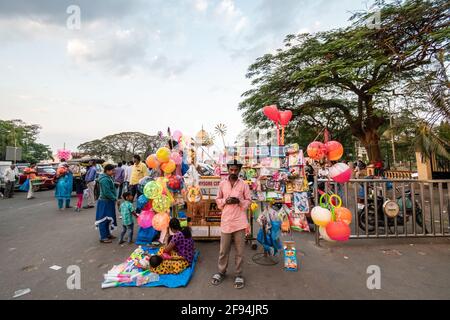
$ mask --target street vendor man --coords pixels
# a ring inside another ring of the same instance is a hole
[[[251,203],[251,199],[250,188],[243,180],[238,177],[243,165],[235,160],[227,164],[229,176],[220,183],[218,194],[216,200],[218,207],[222,212],[221,217],[221,231],[220,250],[218,264],[218,273],[212,277],[212,284],[217,286],[221,284],[226,275],[232,243],[234,243],[235,251],[235,275],[234,288],[239,289],[244,288],[244,278],[242,277],[243,259],[246,235],[250,234],[250,228],[247,216],[247,210]]]

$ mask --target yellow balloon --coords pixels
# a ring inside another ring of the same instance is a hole
[[[157,160],[161,163],[164,163],[169,161],[170,159],[170,154],[171,154],[169,149],[165,147],[161,147],[163,148],[159,148],[156,153]]]

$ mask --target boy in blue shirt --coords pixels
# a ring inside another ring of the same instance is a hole
[[[120,212],[122,219],[123,229],[120,237],[119,244],[120,245],[124,243],[124,238],[128,230],[128,243],[131,244],[133,236],[134,222],[133,216],[137,217],[135,209],[133,205],[133,195],[129,192],[125,192],[123,195],[124,202],[120,206]]]

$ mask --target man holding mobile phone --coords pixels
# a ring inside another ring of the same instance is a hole
[[[242,289],[244,286],[244,280],[242,276],[243,257],[245,246],[245,238],[249,233],[250,230],[247,215],[247,210],[251,203],[251,199],[250,188],[243,180],[238,177],[243,165],[236,161],[228,163],[229,177],[221,182],[216,200],[219,209],[222,210],[221,221],[221,232],[220,251],[218,265],[219,272],[212,277],[212,285],[217,285],[221,284],[225,276],[227,270],[231,246],[234,241],[235,249],[236,263],[235,280],[234,285],[236,289]]]

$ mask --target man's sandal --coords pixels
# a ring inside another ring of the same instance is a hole
[[[234,285],[235,289],[243,289],[245,285],[244,280],[242,277],[239,276],[235,278],[235,280]]]
[[[214,275],[213,276],[211,282],[213,285],[217,286],[221,284],[225,277],[225,276],[219,273],[218,273]]]

